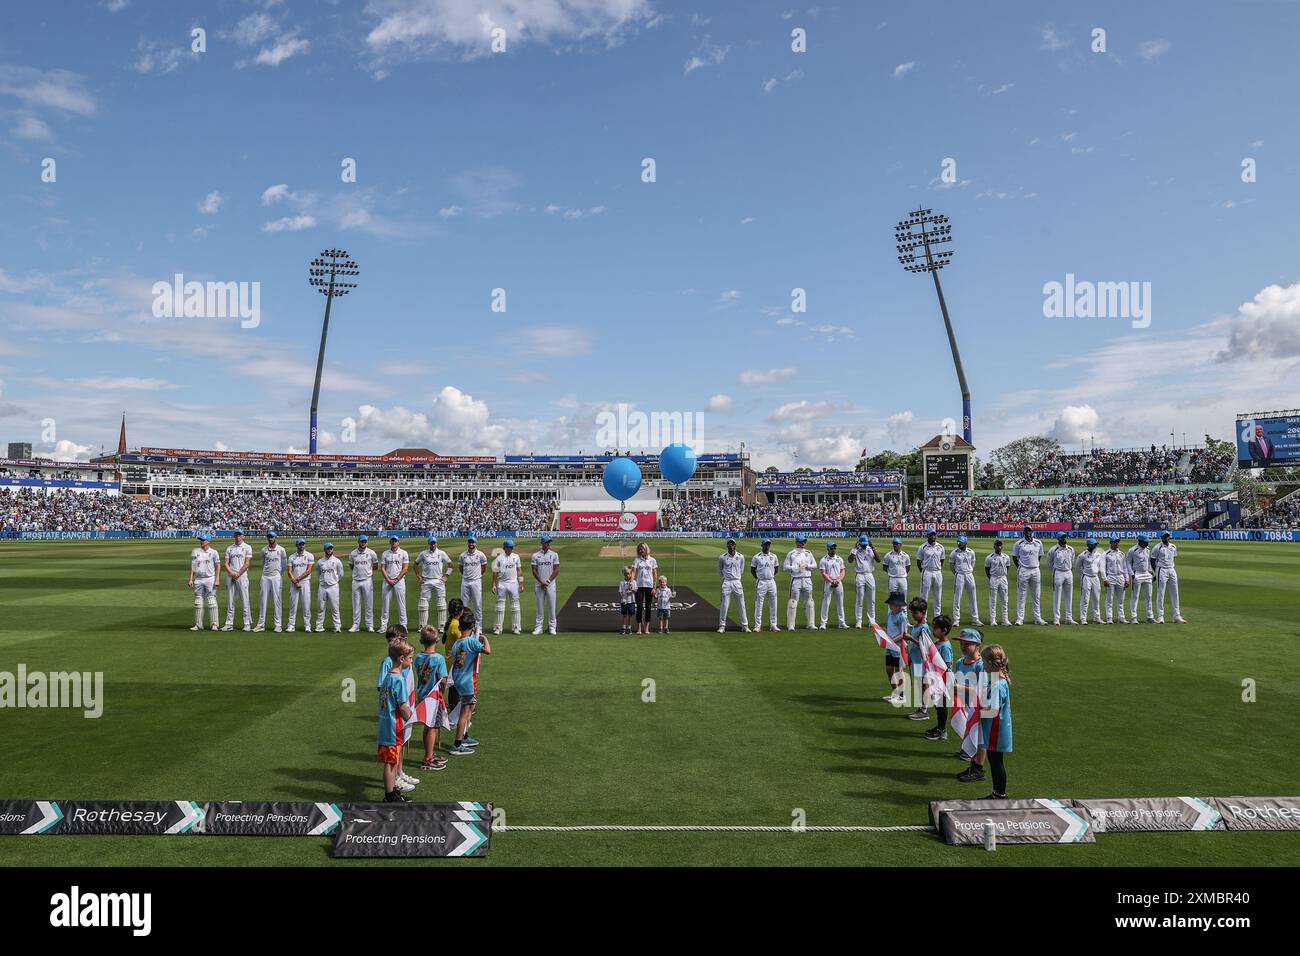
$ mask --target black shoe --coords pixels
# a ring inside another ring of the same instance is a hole
[[[985,773],[983,769],[973,765],[957,775],[957,780],[964,783],[973,782],[979,782],[985,780]]]
[[[388,803],[409,803],[413,802],[403,794],[395,790],[385,794],[383,802]]]
[[[995,791],[982,799],[989,800],[1003,800],[1007,798],[1005,794],[1001,794]]]

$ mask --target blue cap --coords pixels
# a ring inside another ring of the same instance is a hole
[[[1096,545],[1099,541],[1094,537],[1089,536],[1086,540],[1086,545]]]
[[[390,541],[400,541],[400,536],[395,533],[390,533],[389,538]]]
[[[929,528],[925,531],[925,535],[928,536],[936,535],[937,533],[934,528]]]
[[[893,545],[894,544],[902,544],[902,539],[898,537],[894,537],[892,540]]]
[[[761,541],[761,545],[766,545],[771,546],[771,538],[762,538]]]
[[[727,544],[735,544],[737,539],[733,537],[729,537],[725,540]]]
[[[1171,532],[1167,530],[1164,530],[1159,533],[1161,538],[1167,537],[1171,537]]]
[[[797,543],[804,543],[808,540],[806,534],[798,533],[795,538]]]
[[[858,541],[859,545],[865,545],[869,543],[869,538],[867,534],[863,534],[858,537]]]
[[[1144,543],[1149,542],[1149,536],[1145,533],[1138,533],[1137,540]]]
[[[906,596],[900,592],[894,592],[889,594],[887,601],[887,605],[905,605],[907,602]]]
[[[837,543],[832,540],[826,543],[826,549],[829,550],[835,549],[837,547]]]
[[[1057,536],[1059,540],[1063,540],[1068,539],[1068,533],[1064,531],[1060,531]]]
[[[1110,542],[1115,543],[1121,541],[1121,536],[1115,534],[1111,534],[1109,538]]]
[[[296,545],[305,545],[305,539],[298,537],[295,542]]]
[[[476,542],[477,540],[476,535],[471,534],[467,536],[467,542]]]
[[[331,551],[334,547],[334,543],[328,541],[324,543],[323,548]]]
[[[512,548],[516,545],[512,539],[506,539],[503,543],[503,548]]]
[[[369,539],[367,534],[362,534],[358,536],[358,541],[363,543],[368,542]]]
[[[963,628],[958,635],[959,642],[982,644],[982,634],[974,628]]]
[[[242,528],[235,528],[232,534],[239,535],[244,535]]]
[[[1032,533],[1034,529],[1028,524],[1023,527],[1023,532],[1027,532]]]
[[[277,537],[277,533],[273,530],[269,530],[265,533],[267,537],[272,538]]]
[[[964,544],[968,543],[968,539],[966,535],[960,535],[958,538],[958,544]]]
[[[198,535],[198,539],[202,541],[210,541],[211,537],[208,532],[200,532]]]
[[[539,540],[543,543],[548,543],[553,540],[551,534],[543,534]]]

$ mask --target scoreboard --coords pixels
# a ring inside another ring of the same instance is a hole
[[[970,491],[969,478],[969,454],[952,453],[928,454],[924,456],[924,487],[927,494],[934,492],[966,492]]]

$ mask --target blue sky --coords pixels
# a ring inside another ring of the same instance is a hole
[[[1300,132],[1288,116],[1300,90],[1294,46],[1300,6],[1283,1],[1186,4],[907,4],[671,3],[648,0],[370,0],[366,2],[54,2],[3,12],[0,59],[0,441],[32,440],[40,453],[82,458],[113,442],[124,409],[132,445],[302,450],[323,299],[306,284],[306,262],[323,248],[344,247],[361,263],[360,288],[334,311],[321,412],[323,449],[364,454],[417,444],[445,453],[593,450],[596,413],[621,401],[647,411],[705,412],[703,451],[747,446],[765,464],[852,465],[861,449],[909,448],[961,414],[957,387],[931,283],[897,266],[892,224],[921,204],[953,219],[955,262],[942,276],[973,394],[975,443],[983,451],[1030,432],[1121,446],[1230,433],[1233,413],[1295,406],[1300,339]],[[1151,324],[1043,316],[1043,286],[1070,273],[1082,281],[1151,283]],[[260,283],[261,321],[153,317],[151,287],[180,271],[188,280]],[[505,29],[506,52],[489,51],[490,27]],[[192,27],[206,30],[206,53],[190,52]],[[340,181],[342,159],[356,159],[357,182]],[[506,289],[507,312],[490,311],[492,289]],[[794,288],[806,289],[807,312],[790,312]],[[656,160],[657,182],[640,181],[645,156]],[[791,51],[793,29],[806,30],[807,52]],[[56,161],[57,181],[41,182],[44,159]],[[1090,50],[1096,27],[1106,30],[1106,52]],[[1255,160],[1256,182],[1241,181],[1245,158]],[[955,181],[940,178],[943,160],[955,160]]]

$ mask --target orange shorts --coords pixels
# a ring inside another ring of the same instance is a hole
[[[402,749],[400,745],[378,745],[378,758],[381,763],[393,765],[401,764],[401,751]]]

